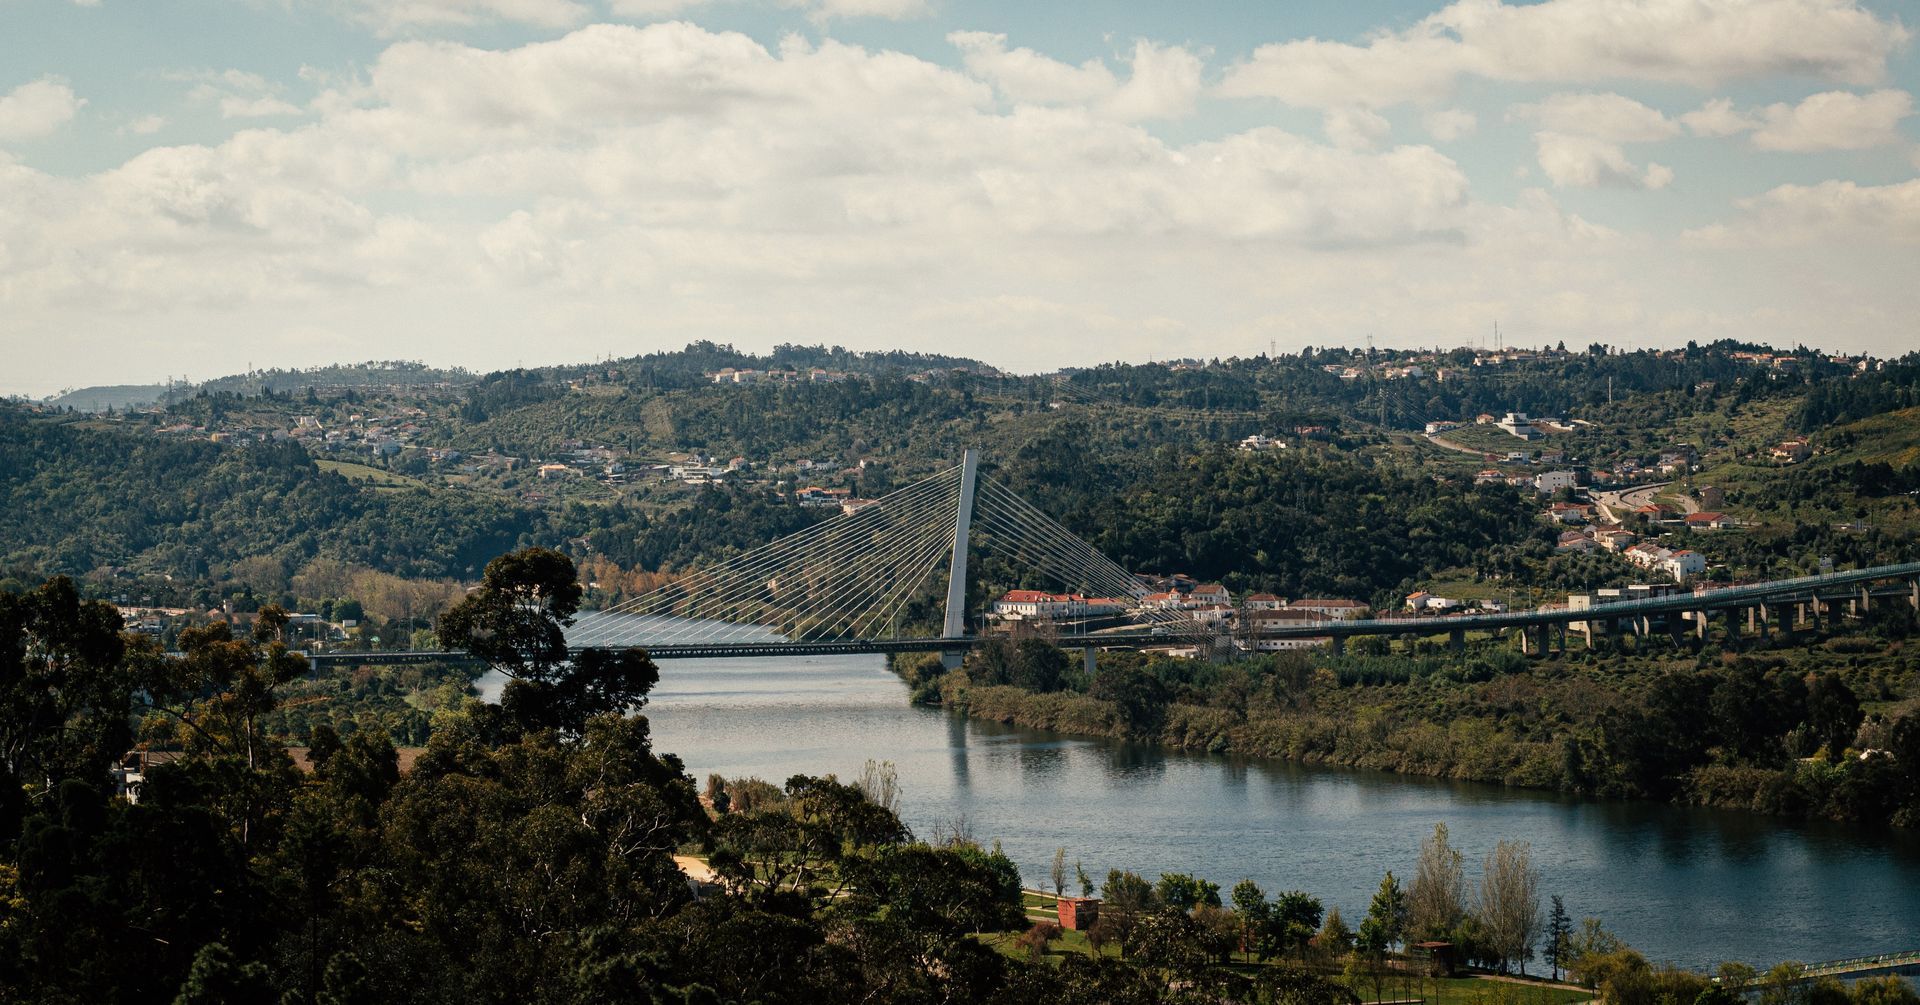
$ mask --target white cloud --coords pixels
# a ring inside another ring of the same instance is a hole
[[[1005,34],[970,31],[949,33],[948,40],[961,52],[963,64],[970,74],[992,84],[1001,95],[1016,103],[1083,106],[1104,115],[1129,121],[1180,117],[1190,113],[1201,90],[1202,58],[1182,47],[1161,46],[1144,40],[1137,42],[1127,60],[1131,73],[1123,82],[1101,60],[1095,58],[1076,66],[1059,61],[1028,48],[1008,48]]]
[[[1718,98],[1708,100],[1699,109],[1681,115],[1679,120],[1696,136],[1719,137],[1733,135],[1755,129],[1759,123],[1752,117],[1735,110],[1731,99]]]
[[[1831,180],[1812,185],[1781,185],[1762,195],[1737,202],[1742,213],[1732,221],[1688,231],[1685,236],[1696,243],[1726,248],[1769,246],[1786,247],[1819,244],[1839,246],[1920,244],[1920,178],[1900,183],[1878,186],[1862,186],[1850,181]]]
[[[1626,97],[1611,93],[1562,93],[1549,96],[1538,103],[1517,106],[1509,112],[1509,118],[1536,122],[1547,132],[1584,136],[1616,143],[1652,142],[1678,135],[1680,128],[1657,110]]]
[[[1441,142],[1451,142],[1465,137],[1473,133],[1477,127],[1477,117],[1471,112],[1457,107],[1433,110],[1422,117],[1423,125],[1434,139]]]
[[[1899,89],[1884,89],[1865,94],[1842,91],[1816,93],[1795,104],[1777,103],[1743,113],[1735,110],[1730,99],[1712,99],[1699,109],[1680,118],[1697,135],[1719,137],[1751,132],[1750,145],[1761,150],[1800,152],[1865,149],[1905,143],[1898,124],[1915,113],[1912,95]]]
[[[870,18],[900,21],[928,17],[934,12],[930,0],[778,0],[781,6],[805,10],[809,18],[818,23],[824,23],[833,19]]]
[[[150,114],[133,119],[122,130],[133,135],[147,136],[156,133],[166,125],[168,121],[166,117],[158,114]]]
[[[669,17],[710,5],[714,0],[611,0],[609,10],[617,16],[645,19]]]
[[[1268,97],[1302,107],[1377,106],[1444,99],[1459,77],[1551,83],[1633,80],[1709,86],[1728,80],[1777,75],[1811,75],[1856,85],[1882,80],[1887,57],[1911,37],[1897,20],[1881,19],[1852,0],[1551,0],[1530,4],[1485,0],[1459,0],[1405,30],[1380,34],[1360,44],[1308,39],[1266,45],[1228,72],[1219,89],[1227,96]]]
[[[792,37],[770,47],[744,35],[667,24],[588,26],[556,39],[497,51],[443,41],[395,42],[358,73],[293,86],[318,91],[301,120],[249,124],[215,145],[157,147],[103,172],[63,179],[0,154],[0,299],[26,352],[9,361],[12,381],[63,384],[103,360],[87,379],[145,378],[152,358],[217,355],[219,346],[248,338],[290,365],[381,356],[400,338],[420,357],[485,366],[577,359],[719,337],[757,348],[798,340],[959,351],[1022,367],[1179,351],[1204,338],[1211,354],[1354,341],[1372,332],[1413,345],[1457,337],[1499,315],[1505,328],[1581,344],[1631,326],[1657,332],[1680,304],[1699,308],[1746,337],[1802,331],[1838,303],[1747,280],[1744,258],[1716,272],[1661,237],[1618,233],[1563,210],[1546,191],[1526,190],[1508,207],[1476,202],[1462,166],[1427,145],[1393,146],[1374,120],[1348,115],[1354,150],[1270,126],[1194,140],[1184,127],[1164,136],[1134,124],[1149,109],[1181,108],[1190,51],[1154,45],[1102,62],[1106,77],[1081,64],[1057,80],[1037,53],[1033,80],[947,67],[905,53]],[[1567,133],[1533,176],[1556,185],[1664,184],[1665,168],[1635,163],[1612,141]],[[1840,251],[1796,261],[1851,292],[1844,302],[1900,306],[1913,300],[1909,276],[1867,276]],[[1175,81],[1123,96],[1164,55]],[[204,81],[236,94],[282,93],[222,74]],[[1862,339],[1883,319],[1856,311],[1835,320]]]
[[[350,20],[368,27],[383,35],[394,35],[425,28],[466,27],[500,23],[514,23],[546,28],[568,27],[584,22],[592,13],[590,8],[576,0],[311,0],[323,4]]]
[[[1642,169],[1631,162],[1618,144],[1602,138],[1544,131],[1535,134],[1538,163],[1549,179],[1558,187],[1597,187],[1602,186],[1656,189],[1664,187],[1674,179],[1672,170],[1654,162]]]
[[[199,81],[187,94],[191,100],[216,104],[223,118],[256,118],[301,115],[303,110],[282,98],[284,88],[260,75],[235,68],[220,72],[206,71],[170,74],[171,79]]]
[[[1537,162],[1550,181],[1558,187],[1620,187],[1660,189],[1672,182],[1674,172],[1662,164],[1650,163],[1644,168],[1635,165],[1623,151],[1621,144],[1654,142],[1677,135],[1681,128],[1659,111],[1621,95],[1609,93],[1555,93],[1537,103],[1514,106],[1508,113],[1508,119],[1532,121],[1544,127],[1534,134]]]
[[[1785,151],[1855,150],[1900,143],[1899,122],[1913,114],[1913,97],[1903,90],[1885,89],[1863,95],[1840,91],[1813,94],[1795,105],[1774,104],[1760,112],[1761,123],[1750,138],[1756,149]]]
[[[1323,116],[1323,128],[1328,138],[1335,146],[1349,150],[1371,150],[1387,137],[1391,130],[1391,124],[1383,117],[1365,108],[1340,108],[1327,110]]]
[[[78,97],[65,82],[51,77],[45,77],[19,86],[0,97],[0,142],[36,139],[50,134],[71,120],[86,101]]]

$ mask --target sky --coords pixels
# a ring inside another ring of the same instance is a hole
[[[248,0],[0,0],[0,395],[384,358],[488,369],[622,357],[708,339],[760,351],[784,342],[951,352],[1023,372],[1117,360],[1230,357],[1329,345],[1460,346],[1566,344],[1647,347],[1729,338],[1894,356],[1920,348],[1920,77],[1910,3],[1825,0],[1456,0],[1452,3],[1154,0]]]

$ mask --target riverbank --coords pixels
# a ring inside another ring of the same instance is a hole
[[[1920,762],[1920,699],[1914,699],[1913,657],[1899,641],[1875,645],[1877,659],[1862,659],[1856,639],[1847,642],[1755,653],[1573,654],[1530,663],[1507,652],[1453,659],[1434,656],[1256,657],[1224,665],[1106,653],[1095,677],[1063,675],[1053,690],[1015,686],[1017,654],[972,661],[953,674],[903,660],[895,667],[922,703],[938,703],[972,718],[1084,737],[1130,739],[1180,751],[1238,755],[1536,789],[1592,797],[1642,799],[1787,817],[1913,827],[1920,824],[1920,784],[1906,765]]]

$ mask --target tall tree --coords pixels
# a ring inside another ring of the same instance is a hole
[[[1436,824],[1433,832],[1422,845],[1414,879],[1408,891],[1408,930],[1415,938],[1447,938],[1465,912],[1464,860],[1462,853],[1450,845],[1448,829],[1443,821]]]
[[[1250,952],[1258,950],[1263,960],[1266,954],[1260,934],[1264,931],[1271,907],[1262,889],[1252,879],[1243,879],[1232,888],[1230,896],[1233,912],[1239,919],[1242,931],[1241,945]]]
[[[1501,840],[1484,861],[1480,901],[1481,922],[1504,971],[1509,964],[1518,964],[1523,974],[1526,961],[1533,957],[1533,947],[1540,925],[1538,892],[1539,872],[1531,864],[1529,843]]]
[[[1561,895],[1552,895],[1551,900],[1551,910],[1549,915],[1543,957],[1552,969],[1553,980],[1558,981],[1562,970],[1570,960],[1572,925]]]
[[[1362,948],[1376,958],[1383,956],[1392,946],[1403,938],[1407,921],[1407,908],[1405,892],[1391,871],[1387,871],[1370,904],[1368,912],[1359,931],[1359,942]]]
[[[446,649],[464,650],[482,658],[511,679],[502,694],[501,706],[511,721],[525,729],[553,728],[577,736],[593,716],[637,709],[658,680],[658,668],[642,650],[589,650],[570,657],[565,635],[583,596],[572,560],[555,550],[533,547],[500,556],[487,564],[481,586],[444,612],[438,634]]]
[[[125,651],[119,615],[109,605],[81,600],[72,581],[61,576],[24,595],[0,592],[0,847],[17,836],[30,800],[48,796],[48,779],[103,777],[112,759],[124,752],[131,738],[127,718],[135,683],[121,663]]]

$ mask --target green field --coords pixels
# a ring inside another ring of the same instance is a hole
[[[341,475],[351,481],[358,482],[365,481],[380,489],[427,488],[426,484],[417,479],[355,462],[328,460],[318,460],[314,462],[320,470]]]

